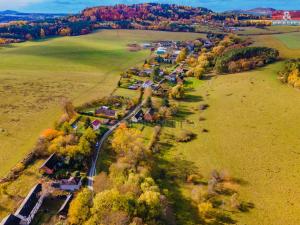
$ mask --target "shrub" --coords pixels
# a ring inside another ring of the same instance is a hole
[[[185,130],[181,131],[181,132],[176,139],[177,142],[188,142],[192,140],[195,136],[195,134],[193,132]]]

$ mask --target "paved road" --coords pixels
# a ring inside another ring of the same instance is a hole
[[[124,122],[128,119],[135,115],[142,107],[142,103],[140,103],[140,104],[136,106],[136,108],[129,113],[129,114],[116,124],[109,129],[101,138],[98,142],[98,148],[96,149],[96,153],[94,159],[93,159],[91,167],[88,174],[88,183],[87,185],[90,190],[93,190],[94,177],[96,174],[96,166],[103,144],[105,141],[109,136],[120,124]],[[155,91],[165,80],[166,79],[162,79],[157,85],[154,89]]]
[[[96,166],[99,156],[101,150],[104,142],[115,129],[122,123],[133,116],[142,108],[142,104],[140,104],[125,117],[120,121],[109,129],[101,138],[98,142],[98,148],[96,149],[96,153],[94,159],[93,159],[91,167],[88,174],[88,188],[91,190],[93,190],[94,177],[96,174]]]

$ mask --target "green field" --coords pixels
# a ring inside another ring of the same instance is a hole
[[[280,51],[280,55],[283,59],[292,58],[296,58],[300,57],[300,45],[298,40],[300,36],[300,32],[296,32],[298,33],[283,34],[277,35],[263,35],[251,36],[250,38],[254,40],[254,45],[261,46],[265,46],[278,49]]]
[[[300,33],[288,33],[290,34],[286,34],[276,35],[275,37],[286,45],[288,48],[293,49],[300,49]]]
[[[166,39],[182,40],[193,39],[202,36],[198,34],[157,32],[151,31],[108,30],[98,32],[85,36],[57,38],[11,45],[0,49],[0,144],[0,161],[1,167],[0,176],[5,175],[32,147],[41,131],[47,127],[51,127],[60,114],[60,101],[65,97],[70,99],[76,104],[110,94],[115,88],[121,71],[135,65],[140,64],[149,56],[149,51],[129,52],[126,44],[130,43]]]
[[[178,124],[176,128],[164,128],[163,140],[177,135],[180,129],[191,130],[197,134],[197,139],[189,143],[174,143],[170,150],[173,157],[180,156],[187,160],[188,164],[197,166],[205,177],[214,169],[228,171],[233,177],[244,180],[239,189],[242,199],[255,203],[255,208],[248,213],[236,215],[237,224],[259,225],[293,225],[298,224],[300,217],[299,213],[300,205],[298,201],[300,195],[298,191],[300,178],[299,149],[300,144],[299,133],[300,122],[297,118],[300,114],[300,98],[299,91],[280,83],[276,77],[276,73],[282,64],[278,63],[256,71],[216,77],[209,80],[192,84],[187,100],[180,103],[182,124]],[[199,111],[199,105],[204,103],[209,104],[209,108],[204,111]],[[204,117],[206,121],[199,121],[199,117]],[[207,129],[209,133],[203,133],[202,129]],[[197,96],[203,96],[202,102]]]

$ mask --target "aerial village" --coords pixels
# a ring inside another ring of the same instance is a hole
[[[164,105],[169,107],[168,95],[171,89],[175,89],[180,92],[179,88],[184,84],[185,75],[189,68],[185,60],[187,55],[197,57],[201,49],[210,49],[214,46],[214,42],[209,39],[200,39],[193,41],[158,41],[140,44],[141,49],[151,51],[151,57],[145,60],[144,64],[140,67],[129,68],[120,75],[120,79],[117,87],[138,93],[138,99],[132,99],[121,96],[108,96],[104,98],[89,102],[75,108],[72,119],[67,123],[65,122],[60,129],[67,133],[71,139],[75,139],[76,135],[88,136],[85,132],[92,130],[92,131],[86,139],[90,141],[90,150],[87,159],[83,159],[83,154],[78,158],[71,154],[67,157],[54,152],[46,159],[39,169],[41,175],[40,182],[33,187],[16,211],[7,216],[0,224],[3,225],[29,225],[34,221],[36,214],[41,213],[47,209],[45,203],[49,198],[55,201],[61,201],[61,206],[57,213],[58,217],[63,220],[66,219],[69,206],[74,194],[83,186],[87,186],[92,188],[92,182],[89,182],[89,167],[95,156],[101,149],[100,142],[109,131],[113,131],[121,122],[134,123],[148,123],[155,124],[163,121],[164,117],[158,108],[154,107],[148,95],[149,91],[155,96],[162,99]],[[50,129],[48,136],[57,136]],[[180,95],[180,93],[174,93],[174,95]]]

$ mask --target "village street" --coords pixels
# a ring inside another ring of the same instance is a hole
[[[104,143],[107,139],[113,132],[115,129],[119,127],[119,125],[129,119],[142,109],[143,103],[140,103],[126,116],[121,120],[109,129],[101,138],[98,142],[97,148],[93,158],[92,162],[88,175],[88,181],[87,185],[90,190],[93,190],[94,177],[97,173],[96,169],[97,163],[101,149]],[[159,88],[161,84],[165,81],[165,78],[163,78],[157,85],[155,88],[152,88],[155,90]]]

